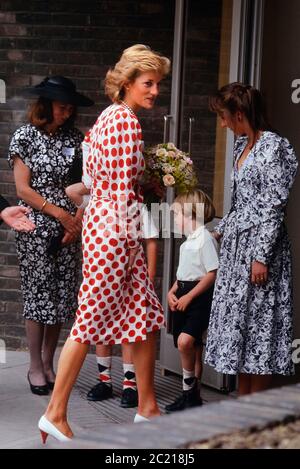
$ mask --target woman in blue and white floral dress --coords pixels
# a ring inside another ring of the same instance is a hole
[[[206,362],[220,372],[227,374],[239,374],[239,394],[246,394],[268,388],[273,374],[289,375],[293,373],[292,352],[292,278],[290,244],[284,222],[285,210],[291,188],[295,179],[298,163],[293,149],[288,140],[269,130],[260,92],[250,86],[234,83],[222,88],[211,100],[211,109],[219,114],[222,127],[227,127],[238,136],[234,149],[234,166],[232,174],[232,205],[229,212],[215,229],[215,237],[221,240],[220,265],[216,281],[207,341]]]

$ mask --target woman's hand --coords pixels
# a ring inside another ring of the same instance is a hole
[[[184,312],[188,306],[191,302],[192,301],[192,297],[188,294],[186,294],[179,298],[177,304],[177,310],[180,311]]]
[[[1,217],[5,223],[16,231],[29,232],[36,228],[35,224],[28,219],[26,215],[28,215],[31,210],[25,207],[19,206],[11,206],[13,207],[8,207],[4,209],[1,213]]]
[[[219,242],[222,237],[223,236],[215,231],[212,231],[211,234],[215,239]]]
[[[80,232],[75,234],[68,232],[70,231],[65,231],[64,236],[62,240],[62,244],[64,245],[68,245],[73,243],[77,241],[81,233],[82,227],[82,219],[84,211],[83,209],[78,209],[74,218],[76,220],[80,223]]]
[[[131,275],[133,266],[134,264],[135,258],[138,252],[139,248],[140,247],[136,247],[136,248],[129,249],[129,258],[127,268],[127,275]]]
[[[155,272],[152,272],[152,270],[148,268],[148,275],[151,282],[152,283],[154,284],[155,278]]]
[[[178,298],[177,298],[175,294],[171,289],[168,293],[167,300],[168,298],[168,304],[172,312],[176,311],[177,307]]]
[[[57,218],[59,222],[60,222],[67,232],[76,237],[80,235],[82,227],[82,219],[79,217],[75,217],[71,215],[66,211],[64,209],[60,209],[60,210],[59,214]]]
[[[67,231],[65,231],[64,236],[61,242],[62,245],[68,245],[74,243],[78,240],[79,236],[78,235],[74,235]]]
[[[256,261],[254,261],[253,263],[252,261],[251,276],[251,282],[254,284],[259,285],[263,285],[267,282],[268,278],[268,267],[264,264],[260,262]]]

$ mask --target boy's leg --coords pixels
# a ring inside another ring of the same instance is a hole
[[[93,401],[101,401],[112,397],[112,386],[111,375],[112,353],[112,346],[98,344],[96,347],[96,354],[97,364],[99,372],[98,378],[99,382],[89,391],[87,395],[87,399]]]
[[[124,374],[123,385],[123,389],[121,399],[121,404],[120,402],[121,407],[127,408],[136,407],[138,404],[138,397],[136,379],[135,368],[133,362],[132,351],[132,347],[128,344],[123,344],[122,347],[123,369]]]
[[[178,338],[178,349],[180,353],[183,372],[183,394],[172,403],[166,406],[166,412],[171,412],[181,410],[203,404],[198,394],[197,377],[195,372],[196,358],[195,338],[185,333],[181,333]]]
[[[183,391],[189,391],[197,386],[197,379],[195,371],[196,359],[196,355],[195,338],[185,333],[181,333],[178,339],[178,349],[180,353],[182,366],[183,370]]]

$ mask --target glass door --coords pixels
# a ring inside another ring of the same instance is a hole
[[[175,26],[175,44],[181,38],[180,49],[180,56],[174,52],[173,57],[173,68],[176,58],[180,63],[177,67],[176,87],[173,91],[176,95],[176,109],[170,112],[173,123],[173,134],[171,139],[181,149],[189,153],[196,167],[201,188],[213,199],[218,217],[223,217],[224,184],[226,145],[226,133],[219,128],[215,114],[211,113],[208,108],[208,99],[219,87],[228,82],[229,77],[233,0],[190,0],[176,3],[181,15]],[[167,327],[161,338],[161,368],[177,372],[181,370],[178,353],[174,348],[171,332],[172,328],[172,316],[167,309],[166,300],[164,305],[166,313]],[[167,246],[171,253],[164,268],[168,271],[169,285],[175,281],[178,262],[179,249],[182,239],[167,240]],[[167,285],[162,295],[165,300],[168,289]]]
[[[173,141],[179,148],[190,153],[198,172],[200,186],[212,199],[216,209],[216,219],[212,222],[212,226],[218,222],[230,207],[230,175],[232,164],[233,137],[220,127],[217,117],[207,109],[209,96],[222,86],[233,81],[242,80],[252,70],[251,61],[256,64],[255,56],[248,60],[247,44],[254,33],[249,20],[254,10],[249,6],[256,2],[237,0],[177,0],[176,6],[172,82],[172,99],[170,115],[167,119],[170,125],[169,141]],[[172,326],[172,316],[168,311],[166,296],[170,286],[175,280],[179,249],[182,239],[165,239],[164,254],[163,303],[166,314],[167,327],[161,334],[160,360],[162,369],[181,373],[179,354],[174,348],[171,332]],[[215,373],[210,367],[204,367],[203,381],[219,389],[228,388],[225,376]],[[173,201],[171,192],[169,192],[169,202]]]

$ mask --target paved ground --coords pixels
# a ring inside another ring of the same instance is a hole
[[[6,364],[0,364],[0,448],[36,448],[41,447],[36,425],[39,418],[45,410],[49,397],[34,396],[30,391],[26,376],[28,367],[28,354],[24,352],[7,352]],[[85,398],[86,393],[96,381],[97,369],[94,355],[89,354],[71,397],[69,408],[70,421],[74,432],[79,439],[86,440],[86,435],[92,436],[96,439],[101,438],[101,447],[114,447],[113,437],[116,424],[127,424],[124,428],[124,432],[127,432],[128,424],[132,427],[132,422],[136,409],[123,409],[118,405],[121,393],[122,371],[122,366],[120,357],[114,357],[113,368],[114,398],[103,403],[89,403]],[[162,377],[158,365],[156,371],[156,385],[159,404],[162,410],[166,403],[170,402],[181,391],[181,380],[175,376],[168,376]],[[232,400],[233,396],[227,396],[204,387],[202,393],[205,403],[223,400]],[[119,434],[122,435],[123,430],[122,425],[117,425]],[[106,437],[102,437],[104,428]]]
[[[115,398],[104,403],[89,403],[85,398],[86,392],[95,382],[97,371],[94,355],[89,355],[71,397],[69,411],[70,421],[76,437],[71,443],[62,445],[52,438],[47,441],[46,448],[74,448],[79,449],[104,448],[113,452],[117,449],[156,449],[193,448],[204,447],[255,447],[255,444],[283,444],[287,447],[299,447],[300,442],[298,437],[300,413],[300,383],[238,398],[223,395],[208,389],[202,389],[205,405],[183,412],[157,418],[145,423],[132,424],[135,409],[120,409],[119,404],[122,374],[120,358],[115,356],[113,366],[113,379],[115,387]],[[49,398],[36,396],[30,392],[26,377],[28,366],[28,356],[26,352],[7,352],[7,363],[0,365],[0,449],[8,448],[17,449],[23,448],[40,449],[42,446],[37,429],[37,421],[44,411]],[[181,387],[180,378],[173,376],[161,376],[157,365],[156,377],[158,402],[161,408],[178,394]]]

